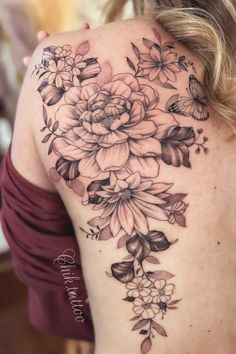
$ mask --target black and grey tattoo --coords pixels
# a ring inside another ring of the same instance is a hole
[[[202,84],[197,80],[194,65],[183,56],[178,56],[174,42],[162,43],[159,33],[153,29],[155,40],[143,38],[143,48],[139,48],[132,42],[133,57],[126,57],[127,72],[114,74],[111,64],[107,61],[102,64],[98,58],[89,57],[90,45],[88,41],[83,42],[73,52],[70,45],[45,47],[41,63],[35,69],[36,74],[41,81],[38,90],[42,98],[44,126],[41,131],[47,133],[41,142],[49,144],[48,153],[57,156],[56,165],[50,169],[51,176],[56,183],[61,179],[81,198],[83,204],[91,206],[96,216],[89,220],[87,231],[81,228],[81,232],[89,239],[99,240],[107,240],[115,236],[118,240],[116,248],[125,248],[128,254],[122,261],[114,262],[106,274],[124,284],[126,291],[123,300],[129,302],[135,315],[131,320],[135,322],[132,328],[142,336],[141,353],[146,354],[151,350],[153,338],[157,335],[167,336],[166,331],[160,323],[170,310],[174,310],[181,299],[174,298],[175,290],[174,275],[160,268],[160,262],[156,256],[161,252],[165,252],[177,242],[177,238],[167,236],[161,229],[162,222],[186,228],[185,213],[188,207],[186,193],[176,193],[172,191],[174,183],[167,183],[159,180],[159,170],[166,164],[174,167],[191,168],[190,150],[195,147],[196,154],[209,152],[206,146],[208,138],[204,136],[202,127],[196,131],[191,127],[181,126],[181,116],[187,116],[196,120],[206,120],[209,116]],[[177,94],[171,95],[164,107],[160,107],[160,94],[158,87],[171,92],[176,89],[175,84],[181,71],[189,72],[189,79],[186,98]],[[147,268],[149,263],[156,265],[157,271],[151,271]],[[48,106],[53,106],[53,117],[49,119]],[[151,228],[150,220],[155,220],[157,227]]]

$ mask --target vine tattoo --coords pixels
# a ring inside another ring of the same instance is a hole
[[[161,221],[186,227],[185,213],[188,206],[185,193],[172,193],[173,183],[167,183],[159,180],[159,170],[166,164],[176,167],[191,168],[190,150],[195,147],[195,153],[208,152],[207,144],[208,138],[203,135],[203,129],[195,130],[191,127],[181,126],[181,116],[189,117],[200,121],[208,119],[209,114],[202,84],[197,80],[194,65],[183,56],[178,56],[173,42],[162,43],[159,33],[153,28],[154,41],[143,37],[143,46],[140,50],[135,44],[131,43],[133,55],[126,58],[128,72],[115,74],[108,60],[101,65],[99,58],[89,57],[90,45],[88,41],[82,42],[73,53],[70,45],[46,47],[41,62],[34,70],[40,81],[38,91],[42,98],[44,126],[40,132],[46,132],[42,142],[49,144],[48,154],[54,153],[57,158],[55,166],[49,170],[54,182],[62,178],[69,187],[82,198],[82,204],[91,206],[97,216],[88,221],[88,230],[80,229],[87,238],[99,240],[107,240],[115,236],[118,240],[117,247],[126,249],[128,254],[123,260],[112,264],[110,270],[107,274],[125,285],[126,293],[123,300],[131,304],[135,315],[131,320],[134,321],[133,330],[138,332],[142,338],[141,353],[146,354],[151,350],[153,338],[157,335],[168,336],[160,322],[170,311],[176,309],[180,299],[173,298],[175,292],[174,275],[164,270],[148,271],[148,263],[155,264],[159,269],[160,263],[156,255],[167,250],[178,241],[174,237],[172,241],[161,230]],[[178,74],[184,70],[189,77],[185,96],[171,94],[164,107],[160,107],[160,98],[158,86],[169,92],[176,90]],[[160,226],[153,229],[149,223],[153,219],[159,222]],[[49,107],[52,114],[54,118],[49,118]]]

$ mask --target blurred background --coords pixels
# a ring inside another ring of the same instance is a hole
[[[97,27],[105,22],[104,7],[108,0],[0,0],[0,162],[4,153],[10,144],[18,96],[25,71],[22,58],[31,54],[37,45],[36,34],[38,30],[44,30],[51,34],[73,30],[77,30],[81,23],[88,22],[92,28]],[[33,328],[29,323],[27,311],[27,290],[15,277],[7,244],[2,233],[0,225],[0,354],[80,354],[81,352],[75,341],[69,341],[40,332]],[[128,2],[124,10],[123,18],[133,17],[132,4]]]

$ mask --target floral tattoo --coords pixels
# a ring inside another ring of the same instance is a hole
[[[117,248],[125,248],[128,254],[123,260],[112,264],[106,274],[124,284],[126,293],[123,300],[129,302],[135,315],[131,320],[135,322],[132,329],[142,336],[141,353],[146,354],[151,350],[154,335],[167,336],[166,331],[160,323],[170,310],[176,309],[180,299],[173,298],[175,291],[175,285],[172,281],[174,275],[164,270],[149,271],[147,265],[151,263],[159,269],[160,263],[156,255],[167,250],[177,242],[176,238],[171,239],[161,231],[161,222],[186,227],[187,194],[172,192],[173,183],[167,183],[159,180],[159,170],[166,164],[174,167],[191,168],[190,155],[191,149],[195,149],[195,153],[208,152],[207,144],[208,138],[204,136],[202,127],[196,131],[191,127],[181,126],[181,115],[201,121],[208,119],[209,114],[202,84],[198,81],[193,63],[177,53],[174,42],[163,43],[158,32],[153,28],[154,41],[143,37],[143,45],[141,49],[131,42],[132,56],[126,58],[127,72],[113,74],[113,68],[108,61],[102,63],[98,58],[88,56],[90,45],[88,41],[82,42],[73,52],[70,45],[59,47],[52,46],[44,49],[41,62],[34,70],[40,81],[38,91],[42,98],[44,126],[40,132],[47,132],[42,141],[48,144],[48,154],[52,153],[57,157],[55,166],[50,169],[50,175],[56,183],[61,179],[81,198],[83,204],[91,206],[96,216],[89,220],[87,230],[81,228],[81,233],[88,238],[100,241],[114,237],[118,239]],[[188,79],[185,96],[170,93],[177,88],[178,74],[183,71],[187,73]],[[170,96],[164,107],[160,106],[160,94],[157,87],[162,87]],[[158,227],[151,227],[151,220],[159,221]]]

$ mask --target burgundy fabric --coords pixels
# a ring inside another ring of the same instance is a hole
[[[3,231],[9,245],[16,275],[28,287],[29,301],[29,314],[32,324],[38,328],[68,338],[94,341],[93,328],[89,306],[87,302],[87,295],[81,268],[79,251],[72,225],[59,194],[45,191],[30,183],[17,172],[12,163],[9,150],[3,158],[0,177],[1,181],[2,205],[1,218]],[[82,315],[85,323],[80,323],[75,319],[79,312],[78,308],[82,309]],[[58,257],[64,253],[74,257]],[[77,303],[83,307],[76,307]],[[73,264],[70,269],[69,263]],[[66,261],[65,265],[62,261]]]

